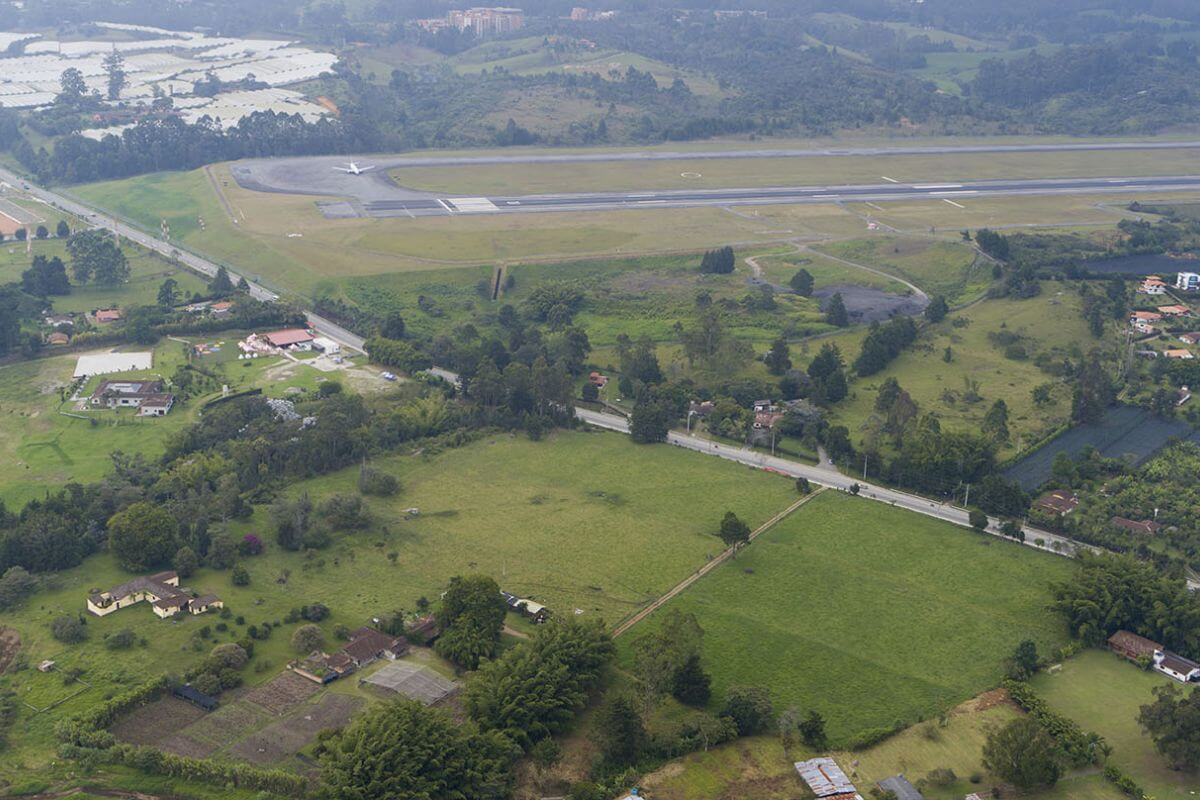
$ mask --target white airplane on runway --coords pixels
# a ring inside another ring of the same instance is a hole
[[[337,166],[333,167],[335,170],[347,173],[353,175],[360,175],[375,168],[373,165],[360,166],[355,162],[351,162],[344,166]]]

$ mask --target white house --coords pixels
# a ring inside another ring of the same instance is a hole
[[[1183,291],[1196,291],[1200,290],[1200,274],[1192,272],[1178,272],[1175,287]]]
[[[1200,681],[1200,665],[1190,660],[1169,651],[1155,650],[1153,657],[1153,663],[1156,670],[1176,680],[1187,683]]]

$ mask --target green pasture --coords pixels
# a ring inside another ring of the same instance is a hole
[[[992,282],[991,263],[979,257],[972,247],[966,243],[922,238],[909,238],[881,236],[876,238],[833,242],[813,247],[816,251],[894,275],[913,283],[932,296],[942,293],[952,306],[979,298]]]
[[[618,434],[559,433],[540,443],[500,434],[459,449],[378,460],[374,465],[398,476],[403,490],[394,498],[368,500],[375,522],[368,531],[338,534],[330,548],[309,554],[285,552],[274,545],[265,508],[231,527],[236,536],[256,531],[269,544],[265,555],[243,561],[252,578],[249,587],[233,587],[228,573],[204,569],[186,581],[194,590],[216,592],[247,625],[280,620],[292,607],[315,602],[327,603],[333,613],[322,625],[330,639],[335,624],[360,625],[372,615],[401,608],[412,610],[418,596],[434,599],[451,576],[474,572],[490,574],[509,591],[539,599],[560,615],[597,616],[613,623],[661,594],[724,548],[714,532],[727,509],[754,525],[760,524],[794,499],[793,485],[780,477],[665,447],[639,447]],[[79,666],[93,687],[49,713],[22,712],[17,724],[24,732],[0,758],[0,773],[19,764],[43,764],[53,755],[53,722],[101,702],[106,695],[162,672],[180,672],[215,644],[245,636],[245,627],[214,616],[160,621],[144,603],[88,622],[89,639],[81,645],[66,646],[49,637],[48,623],[56,616],[81,612],[89,588],[105,588],[131,578],[104,552],[76,568],[57,573],[22,608],[5,614],[5,623],[19,632],[27,662],[55,659],[63,670]],[[256,646],[255,663],[244,675],[251,685],[270,679],[292,654],[288,640],[294,627],[287,625]],[[292,493],[308,492],[315,502],[334,492],[355,492],[356,468],[289,487]],[[29,670],[4,678],[21,696],[51,697],[53,678]],[[108,651],[103,638],[128,627],[147,643],[128,650]],[[193,634],[220,621],[229,626],[193,647]],[[407,508],[419,508],[419,516],[408,518]],[[397,552],[395,565],[385,555]]]
[[[1061,669],[1036,676],[1032,686],[1053,710],[1076,721],[1085,729],[1101,734],[1114,749],[1109,761],[1128,773],[1155,800],[1180,800],[1193,797],[1200,781],[1196,774],[1171,770],[1136,722],[1140,706],[1153,702],[1152,690],[1158,686],[1174,684],[1172,680],[1158,673],[1145,671],[1107,651],[1088,650],[1063,663]]]
[[[769,688],[778,709],[792,705],[824,714],[831,743],[843,746],[874,731],[906,727],[937,715],[1000,682],[1004,660],[1022,639],[1031,638],[1046,652],[1065,641],[1065,630],[1047,608],[1050,583],[1069,575],[1070,562],[907,512],[840,494],[828,493],[817,498],[756,541],[738,556],[670,602],[667,607],[694,614],[705,631],[702,657],[713,678],[714,707],[731,685],[758,684]],[[638,627],[621,640],[624,662],[628,665]]]

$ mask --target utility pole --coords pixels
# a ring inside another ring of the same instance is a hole
[[[964,502],[964,506],[969,506],[969,495],[971,487],[969,483],[966,486]]]
[[[864,458],[863,473],[862,475],[864,482],[867,478],[867,472],[868,454],[864,452]]]

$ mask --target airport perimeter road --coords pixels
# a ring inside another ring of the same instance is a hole
[[[167,241],[151,235],[98,212],[80,202],[35,185],[5,169],[0,168],[0,181],[20,187],[33,197],[85,220],[95,227],[113,231],[118,235],[167,258],[178,262],[195,272],[208,277],[216,276],[219,265]],[[364,340],[331,321],[310,312],[306,312],[309,324],[317,332],[352,350],[363,352]],[[247,278],[251,296],[266,303],[280,300],[277,294]],[[233,270],[229,270],[234,280],[244,276]]]
[[[871,484],[828,469],[709,441],[672,430],[668,435],[667,443],[677,446],[792,477],[804,477],[814,484],[845,491],[855,484],[859,486],[858,496],[970,528],[968,512],[964,509],[903,492]],[[1082,549],[1099,550],[1094,547],[1044,530],[1025,526],[1026,546],[1069,557]],[[629,434],[629,424],[625,418],[617,415],[576,408],[576,417],[599,428]],[[1001,538],[998,519],[990,519],[987,532]],[[1194,591],[1200,588],[1200,582],[1188,579],[1188,588]],[[1044,543],[1040,547],[1033,542],[1040,538]]]

